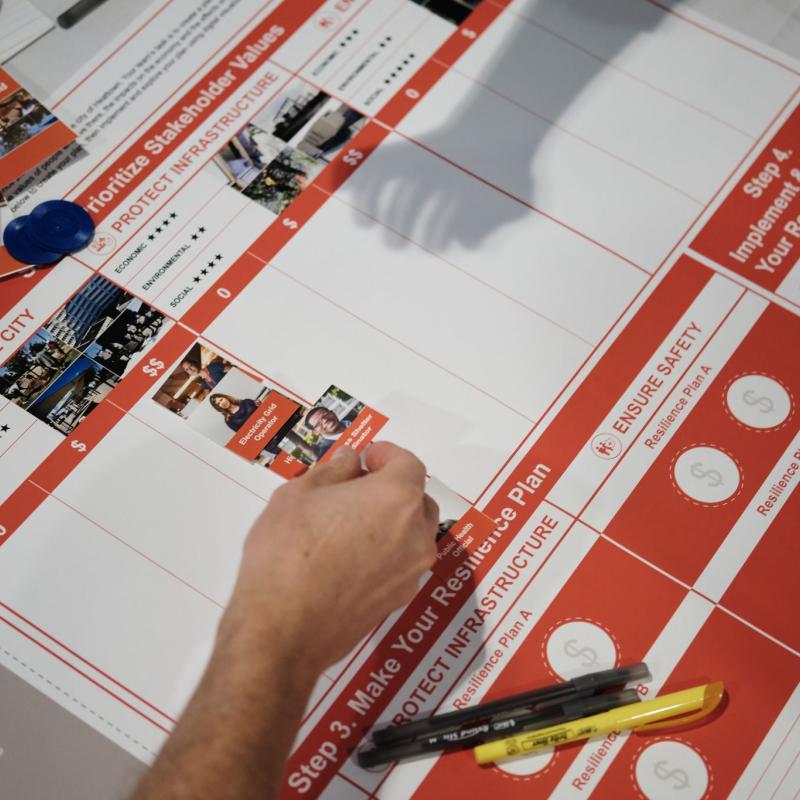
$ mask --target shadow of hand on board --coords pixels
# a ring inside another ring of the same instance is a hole
[[[547,158],[546,139],[603,70],[615,68],[608,64],[638,37],[645,36],[664,19],[664,11],[644,0],[523,0],[501,14],[468,53],[420,103],[421,112],[412,112],[400,128],[412,141],[395,135],[372,156],[374,168],[354,174],[348,189],[355,205],[369,216],[358,215],[359,224],[370,226],[375,218],[399,233],[440,254],[452,245],[475,249],[494,232],[530,212],[537,199],[536,158]],[[476,178],[490,183],[508,196],[499,202],[497,192],[476,192]],[[387,231],[386,245],[402,247],[408,241]],[[584,190],[602,200],[602,189],[587,178]],[[422,164],[418,144],[430,152]]]

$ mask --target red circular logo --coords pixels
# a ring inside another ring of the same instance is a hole
[[[110,253],[114,251],[116,247],[116,239],[110,234],[105,232],[100,231],[96,232],[92,241],[89,246],[89,251],[96,255],[102,255]]]
[[[602,433],[594,437],[591,443],[592,450],[596,456],[605,459],[615,459],[622,451],[622,445],[621,441],[616,435],[607,433]]]

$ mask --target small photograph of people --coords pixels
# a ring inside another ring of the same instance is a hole
[[[235,367],[228,371],[215,387],[192,413],[188,423],[190,427],[224,447],[246,423],[257,409],[271,389]]]
[[[307,412],[280,444],[280,448],[308,466],[311,466],[321,459],[328,451],[344,434],[365,407],[365,405],[335,386],[331,386]]]
[[[426,492],[437,504],[439,508],[439,516],[440,520],[436,537],[437,543],[442,539],[470,508],[470,504],[460,496],[435,477],[430,477],[426,484]]]
[[[323,166],[318,161],[291,147],[285,147],[258,175],[243,191],[244,195],[262,205],[277,215],[283,212],[322,170]]]
[[[233,187],[277,215],[286,209],[291,203],[366,123],[366,117],[297,78],[285,89],[224,146],[215,159]]]
[[[164,318],[161,314],[137,299],[133,299],[110,326],[101,333],[96,340],[86,348],[85,353],[120,377],[124,376],[138,360],[141,353],[155,341],[163,324]]]
[[[241,191],[258,178],[260,173],[284,151],[292,139],[330,98],[327,94],[319,91],[300,80],[295,80],[261,111],[231,140],[227,143],[215,158],[215,162],[224,172],[233,186]]]
[[[41,329],[0,369],[0,393],[8,399],[24,408],[34,401],[56,376],[79,357],[80,353],[49,334],[46,330]]]
[[[198,342],[192,346],[153,396],[154,400],[183,418],[187,419],[202,403],[234,366],[215,352]]]
[[[56,378],[27,410],[41,420],[65,435],[71,433],[97,406],[114,387],[118,381],[117,377],[86,356],[80,356]]]
[[[56,117],[29,93],[22,87],[0,102],[0,159],[32,138],[47,127],[57,121]]]

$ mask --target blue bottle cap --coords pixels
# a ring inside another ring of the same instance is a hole
[[[49,251],[57,251],[63,253],[70,253],[84,248],[91,240],[94,234],[95,226],[91,216],[82,206],[67,200],[50,200],[37,205],[28,216],[27,232],[31,240],[40,247]]]
[[[40,247],[30,239],[28,232],[27,216],[20,216],[11,221],[5,228],[3,234],[3,243],[12,257],[25,264],[34,265],[48,265],[63,257],[64,252],[52,252]]]

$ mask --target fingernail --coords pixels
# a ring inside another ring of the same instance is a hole
[[[341,447],[334,451],[331,457],[332,461],[347,455],[351,451],[350,448],[345,447]]]

